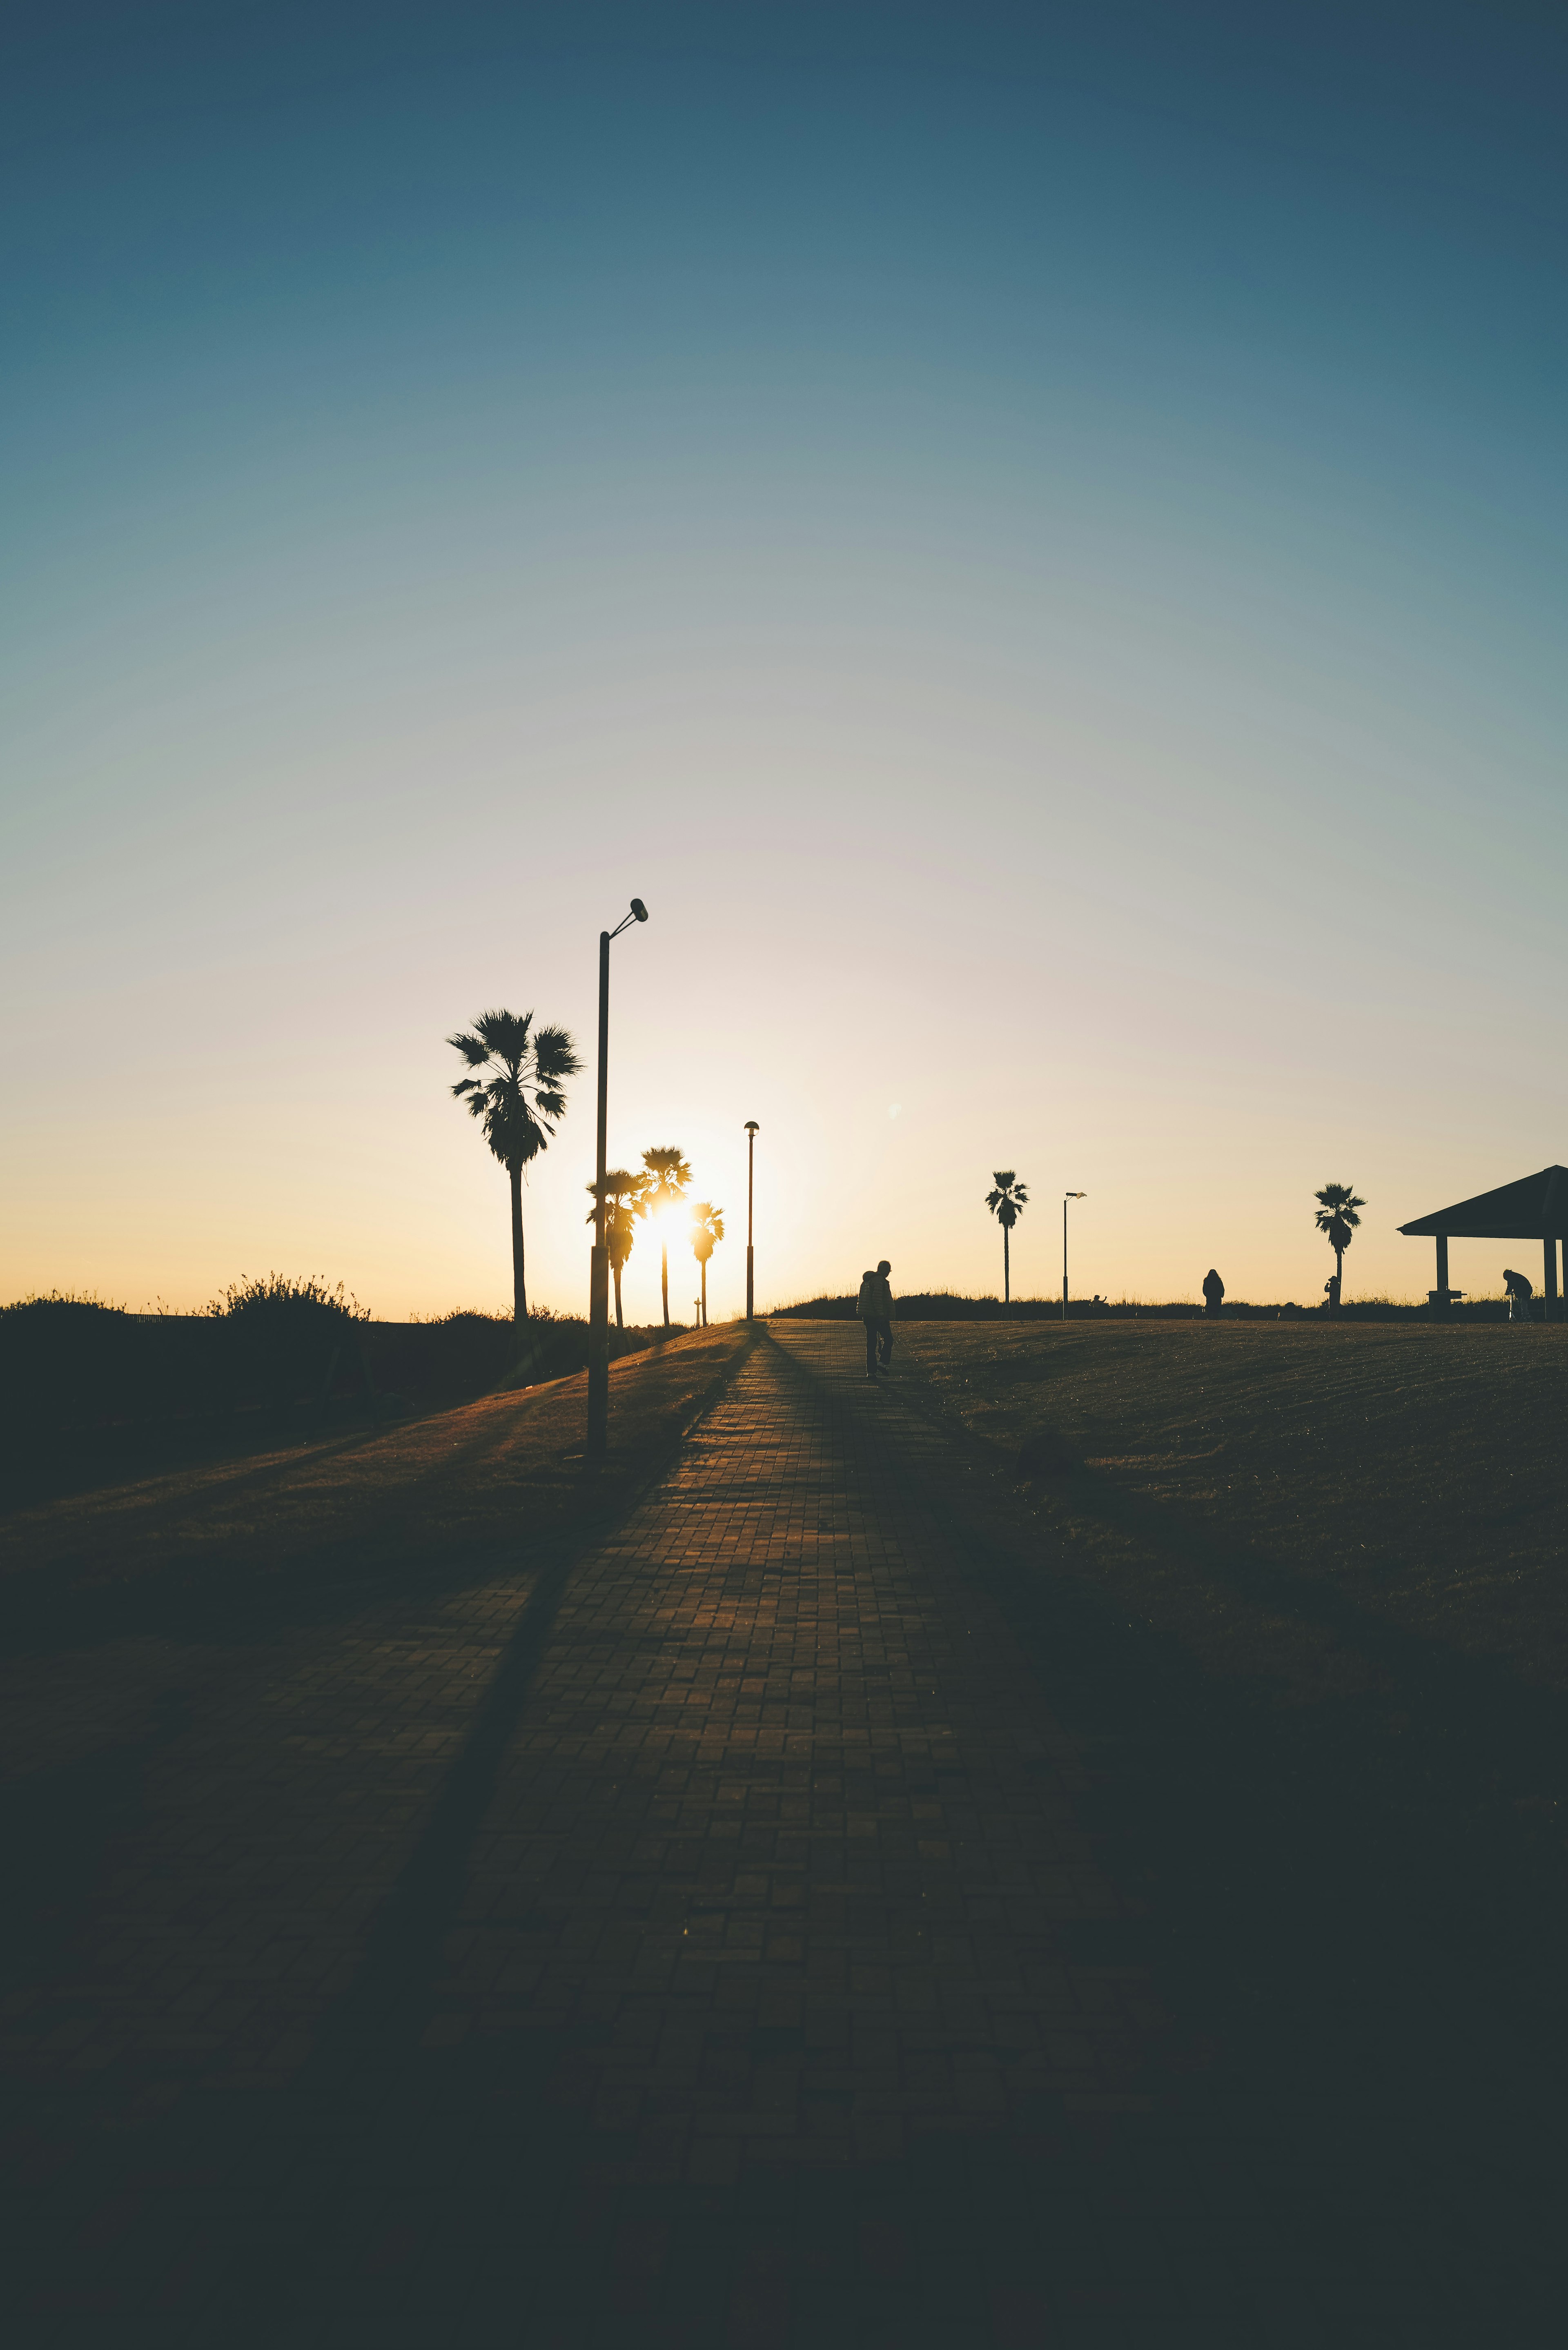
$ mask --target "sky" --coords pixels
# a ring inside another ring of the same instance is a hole
[[[0,959],[5,992],[0,1298],[57,1289],[190,1310],[246,1274],[319,1274],[386,1318],[510,1303],[506,1178],[449,1090],[462,1070],[445,1039],[494,1004],[570,1028],[587,1065],[524,1198],[531,1298],[569,1311],[587,1301],[597,936],[639,895],[651,914],[612,949],[610,1159],[675,1142],[728,1223],[709,1282],[716,1317],[743,1302],[746,1119],[755,1118],[758,1303],[845,1290],[883,1255],[898,1289],[997,1290],[1002,1239],[983,1199],[999,1167],[1030,1186],[1012,1251],[1015,1292],[1055,1294],[1069,1190],[1074,1294],[1189,1298],[1212,1263],[1235,1297],[1315,1299],[1333,1262],[1312,1221],[1317,1187],[1349,1180],[1366,1201],[1345,1292],[1424,1295],[1432,1254],[1397,1224],[1568,1156],[1563,1003],[1566,19],[1557,5],[73,5],[14,9],[0,101]],[[1455,1285],[1496,1291],[1506,1245],[1455,1243]],[[658,1313],[657,1257],[644,1242],[626,1274],[628,1318]],[[689,1314],[695,1268],[676,1260],[671,1310]]]

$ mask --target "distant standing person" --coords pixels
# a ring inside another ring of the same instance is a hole
[[[1216,1269],[1210,1267],[1201,1284],[1207,1316],[1211,1318],[1220,1316],[1225,1286]]]
[[[1527,1277],[1513,1270],[1504,1268],[1505,1293],[1509,1303],[1509,1317],[1511,1321],[1531,1322],[1532,1317],[1529,1305],[1532,1295],[1532,1284]]]
[[[1331,1315],[1338,1312],[1340,1304],[1341,1285],[1340,1276],[1336,1274],[1330,1276],[1324,1285],[1324,1294],[1327,1310]]]
[[[884,1370],[890,1366],[892,1348],[892,1325],[895,1310],[888,1279],[890,1262],[883,1259],[874,1271],[865,1273],[857,1302],[857,1315],[864,1323],[866,1341],[866,1377],[873,1382],[877,1377],[878,1362]]]

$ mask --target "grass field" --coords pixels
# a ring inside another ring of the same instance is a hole
[[[1568,1616],[1562,1580],[1568,1551],[1568,1327],[1168,1324],[1034,1325],[1009,1330],[992,1325],[903,1325],[898,1344],[923,1368],[942,1405],[1022,1476],[1043,1519],[1140,1615],[1173,1632],[1213,1671],[1264,1678],[1287,1702],[1366,1689],[1381,1675],[1379,1629],[1501,1662],[1526,1682],[1568,1688]]]
[[[194,1465],[10,1512],[0,1522],[0,1624],[24,1628],[42,1613],[51,1621],[197,1588],[237,1587],[293,1572],[390,1571],[552,1533],[582,1510],[609,1511],[662,1461],[699,1404],[748,1343],[743,1326],[731,1325],[688,1335],[611,1364],[610,1455],[597,1477],[585,1479],[582,1458],[587,1375],[495,1396],[375,1432],[361,1431]]]

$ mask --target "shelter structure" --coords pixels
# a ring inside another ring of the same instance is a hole
[[[1397,1228],[1407,1236],[1435,1236],[1437,1276],[1430,1301],[1438,1311],[1446,1310],[1449,1300],[1448,1243],[1450,1237],[1541,1241],[1543,1246],[1545,1317],[1557,1318],[1559,1291],[1557,1256],[1559,1242],[1568,1243],[1568,1168],[1552,1164],[1540,1171]],[[1568,1288],[1568,1261],[1565,1257],[1565,1292]]]

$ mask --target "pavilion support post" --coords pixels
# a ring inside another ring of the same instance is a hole
[[[1447,1233],[1439,1233],[1436,1239],[1436,1281],[1437,1312],[1445,1313],[1449,1310],[1449,1267],[1448,1237]]]
[[[1544,1239],[1544,1284],[1543,1320],[1551,1324],[1558,1319],[1557,1243],[1555,1236]]]

